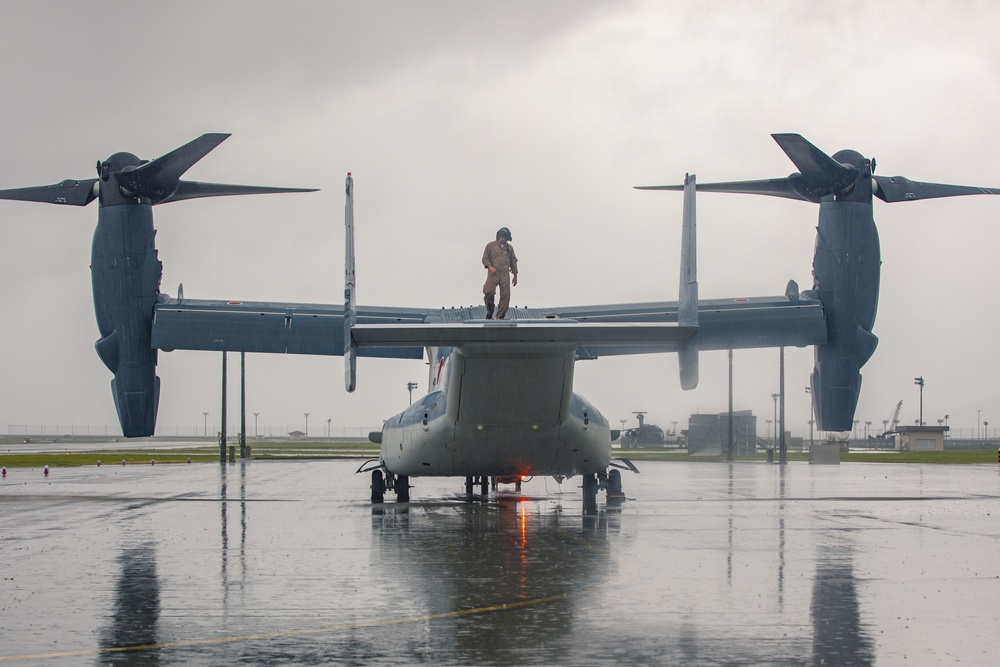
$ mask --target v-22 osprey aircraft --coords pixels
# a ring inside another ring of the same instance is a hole
[[[428,393],[383,425],[370,439],[381,444],[380,458],[359,470],[372,473],[371,500],[380,503],[388,491],[400,502],[410,501],[411,477],[464,476],[467,495],[499,482],[513,483],[530,476],[581,477],[584,512],[596,512],[598,489],[604,488],[609,502],[623,498],[620,469],[636,469],[626,459],[613,459],[611,442],[619,436],[599,410],[573,390],[574,363],[611,355],[677,352],[683,389],[697,387],[699,351],[813,345],[816,351],[811,385],[820,430],[849,431],[860,391],[860,369],[874,351],[877,340],[872,332],[877,304],[880,258],[872,211],[872,195],[889,202],[972,194],[1000,194],[1000,189],[933,184],[873,175],[875,163],[852,150],[828,156],[796,133],[772,135],[800,171],[781,179],[698,185],[691,174],[682,185],[649,186],[645,189],[683,190],[679,301],[542,308],[510,308],[506,321],[486,320],[484,306],[448,309],[365,306],[355,303],[353,178],[347,176],[345,215],[346,252],[344,304],[263,303],[173,298],[159,291],[162,268],[154,245],[153,205],[210,196],[311,191],[304,189],[215,184],[181,180],[185,172],[230,135],[209,133],[153,161],[144,161],[126,152],[97,163],[98,178],[0,191],[0,198],[83,206],[97,199],[100,205],[92,252],[92,284],[99,331],[97,354],[115,376],[110,385],[124,436],[152,436],[161,386],[155,372],[159,350],[204,350],[344,356],[346,390],[356,388],[358,356],[429,360]],[[792,280],[780,296],[699,300],[696,267],[696,190],[764,194],[820,203],[812,289],[801,292]]]

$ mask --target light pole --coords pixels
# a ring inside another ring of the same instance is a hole
[[[415,382],[408,382],[407,387],[409,394],[409,402],[412,406],[412,391],[419,385]]]
[[[809,395],[810,409],[810,418],[809,422],[810,430],[810,448],[812,448],[814,441],[814,435],[813,431],[814,421],[814,407],[812,394],[811,387],[805,387],[805,392]]]
[[[776,447],[777,441],[779,424],[777,416],[777,404],[781,394],[775,393],[771,395],[774,402],[774,421],[775,427],[774,436],[774,440],[772,444],[772,448]]]
[[[305,437],[308,438],[308,418],[310,414],[310,413],[306,412],[304,413],[305,421]]]
[[[981,409],[977,411],[977,439],[981,439]]]
[[[865,436],[866,442],[869,438],[869,428],[872,422],[870,421],[865,421]]]
[[[919,386],[920,397],[919,408],[919,425],[922,426],[924,425],[923,414],[923,389],[925,382],[923,376],[918,377],[914,378],[914,383]]]
[[[987,440],[989,439],[988,425],[988,421],[984,420],[983,424],[984,428],[984,439]]]
[[[331,427],[332,419],[328,417],[327,422],[327,427],[328,425],[327,432],[327,438],[330,439],[331,437]]]
[[[258,430],[258,417],[260,413],[258,412],[254,412],[253,414],[255,418],[255,438],[259,437]]]
[[[204,420],[204,437],[208,438],[207,437],[207,417],[209,413],[207,412],[203,412]]]

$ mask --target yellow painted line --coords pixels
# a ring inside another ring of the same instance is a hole
[[[337,625],[318,628],[203,639],[130,646],[7,656],[0,656],[0,662],[7,662],[56,658],[74,657],[191,647],[327,633],[368,628],[373,628],[512,610],[542,604],[561,601],[615,585],[633,576],[632,568],[626,564],[622,573],[604,582],[572,592],[519,601],[462,610],[376,621]]]

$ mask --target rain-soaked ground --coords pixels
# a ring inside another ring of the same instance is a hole
[[[853,464],[834,466],[702,463],[640,463],[641,475],[625,474],[626,503],[608,508],[601,493],[597,516],[583,516],[578,480],[538,479],[472,503],[462,498],[463,480],[415,479],[411,504],[370,505],[367,475],[353,475],[357,461],[253,463],[113,467],[41,470],[13,469],[0,484],[0,663],[54,665],[505,664],[864,665],[995,664],[1000,636],[1000,466]]]

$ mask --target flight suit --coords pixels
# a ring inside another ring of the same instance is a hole
[[[504,319],[509,308],[511,282],[510,281],[510,273],[517,274],[517,259],[513,248],[509,242],[503,246],[497,241],[492,241],[486,245],[482,260],[484,267],[488,270],[491,265],[496,271],[487,273],[487,278],[483,288],[484,298],[488,320],[492,317],[494,309],[494,297],[496,289],[499,285],[500,295],[499,305],[496,312],[496,319]]]

